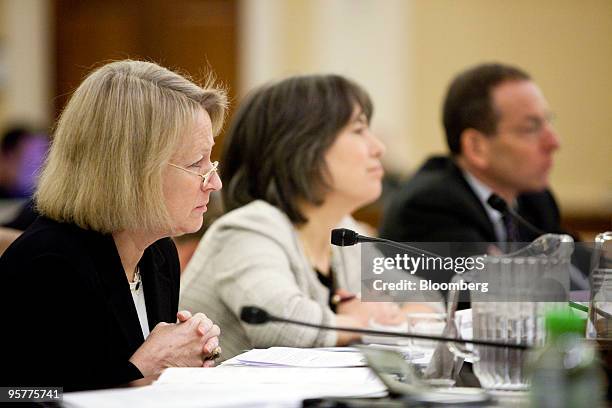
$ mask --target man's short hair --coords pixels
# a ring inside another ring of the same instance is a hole
[[[199,110],[203,108],[210,116],[214,135],[221,129],[226,107],[226,96],[224,91],[214,86],[209,80],[203,87],[172,71],[150,62],[125,60],[109,63],[92,72],[77,89],[63,111],[56,127],[51,149],[35,194],[38,212],[57,221],[74,223],[81,227],[105,233],[137,228],[149,230],[166,229],[170,223],[162,188],[162,173],[168,160],[194,124]]]
[[[293,223],[299,224],[307,221],[298,204],[299,200],[317,205],[321,204],[329,187],[326,182],[329,178],[325,161],[325,154],[335,140],[341,129],[347,125],[356,107],[360,107],[369,122],[373,111],[373,107],[369,96],[361,87],[346,78],[336,75],[313,75],[288,78],[280,82],[267,85],[255,91],[242,103],[231,124],[224,142],[221,177],[224,185],[222,195],[226,212],[258,199],[264,200],[283,211]]]
[[[497,63],[476,65],[459,74],[452,82],[448,89],[443,107],[443,122],[447,141],[451,154],[456,155],[461,154],[461,144],[460,137],[464,130],[472,128],[488,135],[494,134],[497,128],[498,116],[494,109],[491,93],[494,88],[506,81],[512,81],[531,80],[530,76],[518,67]]]

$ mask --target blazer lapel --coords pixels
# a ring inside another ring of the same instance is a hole
[[[148,323],[151,331],[158,323],[163,321],[171,323],[176,321],[176,316],[172,316],[172,299],[171,290],[172,286],[168,276],[163,272],[165,263],[165,259],[158,247],[153,243],[145,252],[139,265],[144,289]]]
[[[99,277],[105,290],[109,309],[110,309],[115,317],[120,328],[123,333],[131,352],[134,352],[144,341],[144,337],[141,330],[135,306],[131,294],[126,276],[117,250],[112,236],[96,234],[96,238],[91,243],[96,246],[96,250],[91,251],[94,257]]]

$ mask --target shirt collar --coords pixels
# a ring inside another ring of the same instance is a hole
[[[491,189],[466,170],[462,170],[463,173],[466,180],[481,202],[487,213],[490,219],[494,221],[498,221],[502,218],[503,214],[489,206],[487,202],[488,198],[494,193]]]

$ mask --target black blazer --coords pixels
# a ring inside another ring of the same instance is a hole
[[[139,370],[127,360],[144,341],[136,310],[118,252],[111,236],[83,229],[71,224],[59,223],[40,216],[7,250],[0,259],[0,314],[3,328],[2,335],[0,384],[4,386],[63,386],[65,391],[111,387],[143,377]],[[171,240],[167,238],[156,242],[146,249],[139,263],[150,331],[160,322],[175,322],[178,305],[180,268],[176,248]]]
[[[494,227],[483,205],[464,177],[458,166],[449,157],[433,157],[428,160],[391,200],[383,216],[380,233],[381,237],[401,242],[496,242],[497,238],[494,231]],[[522,194],[517,199],[519,213],[531,223],[546,232],[560,233],[560,214],[556,203],[550,191],[536,193]],[[519,225],[521,237],[526,242],[535,239],[537,235]]]

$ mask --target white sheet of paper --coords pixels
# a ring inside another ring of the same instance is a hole
[[[221,366],[214,369],[194,368],[170,368],[165,370],[154,385],[169,384],[216,384],[229,383],[248,384],[252,385],[259,384],[352,384],[358,387],[365,385],[383,385],[368,367],[336,368],[308,368],[286,367],[252,367],[248,366],[236,367]]]
[[[380,344],[372,343],[365,346],[392,350],[402,354],[407,361],[410,361],[424,357],[424,352],[415,348],[411,346],[403,346],[384,344]],[[360,350],[355,347],[325,347],[323,348],[315,348],[315,350],[338,352],[357,352]]]
[[[321,368],[344,367],[357,367],[366,365],[364,358],[359,352],[337,352],[324,350],[282,347],[272,347],[267,349],[254,349],[235,357],[234,362],[240,362],[241,364],[255,366],[278,366],[301,367],[317,367]]]
[[[64,394],[63,404],[67,407],[84,408],[146,407],[151,408],[165,407],[180,408],[192,408],[205,406],[226,407],[246,406],[251,407],[301,407],[303,399],[330,396],[340,397],[347,396],[384,396],[387,390],[367,368],[341,368],[335,369],[301,368],[222,367],[212,368],[178,368],[166,370],[155,384],[141,388],[121,389],[68,393]]]

